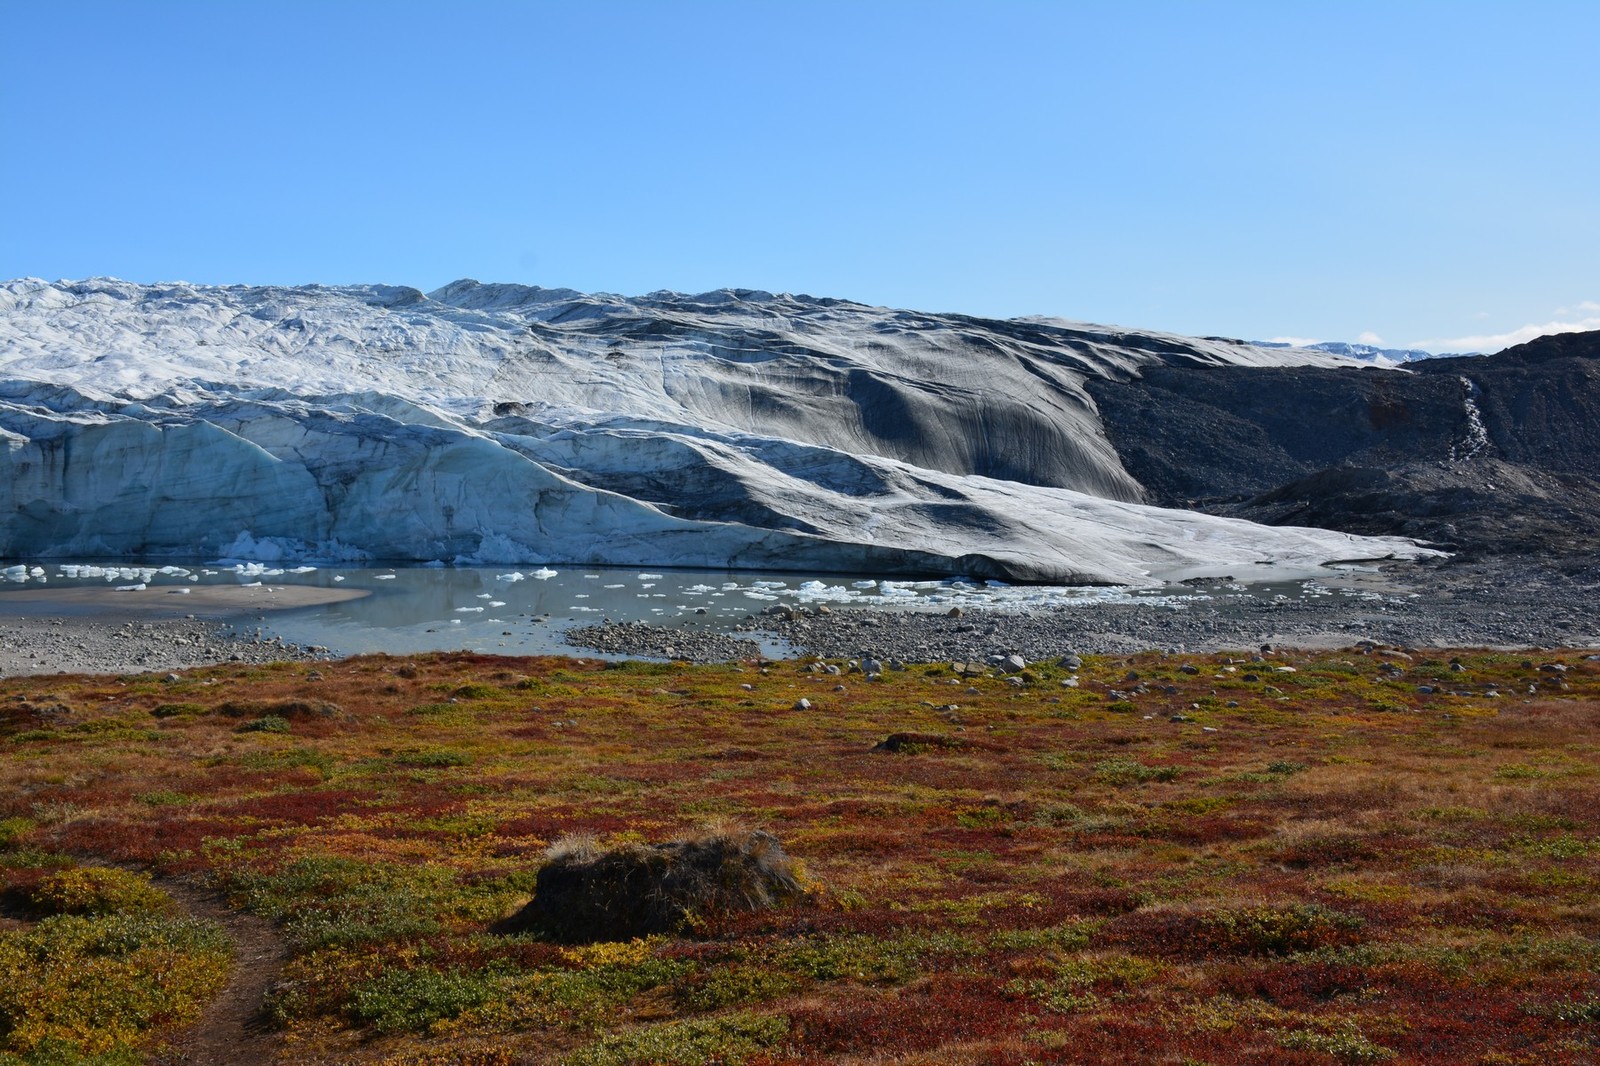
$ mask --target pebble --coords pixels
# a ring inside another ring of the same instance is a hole
[[[607,653],[701,663],[711,663],[749,660],[760,657],[760,647],[755,642],[715,632],[662,626],[641,622],[606,622],[573,628],[566,633],[567,642],[577,647],[590,648]]]
[[[234,630],[223,622],[190,619],[166,619],[137,622],[80,617],[39,620],[12,616],[0,618],[0,674],[11,676],[65,673],[112,674],[158,673],[170,682],[183,680],[178,671],[220,663],[258,664],[283,661],[323,661],[331,657],[324,648],[307,648]]]

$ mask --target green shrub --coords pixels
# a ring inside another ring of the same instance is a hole
[[[442,749],[420,749],[395,755],[395,762],[399,765],[412,768],[435,768],[454,767],[470,765],[474,758],[469,754],[458,751]]]
[[[1292,1031],[1278,1037],[1278,1044],[1286,1049],[1316,1051],[1331,1055],[1342,1062],[1363,1063],[1386,1061],[1397,1057],[1394,1051],[1373,1043],[1352,1026],[1328,1032],[1304,1029]]]
[[[1167,765],[1161,766],[1149,766],[1131,758],[1117,757],[1097,762],[1095,769],[1097,778],[1109,784],[1120,785],[1153,781],[1168,782],[1176,780],[1182,773],[1181,767]]]
[[[608,1037],[561,1060],[563,1066],[728,1066],[734,1066],[763,1051],[778,1046],[789,1033],[787,1018],[742,1013],[716,1018],[672,1022]]]
[[[78,867],[61,871],[46,878],[33,890],[30,902],[42,913],[59,915],[170,914],[176,911],[175,901],[152,885],[148,875],[109,867]]]
[[[681,982],[675,990],[675,998],[685,1008],[696,1013],[708,1013],[731,1007],[764,1003],[787,995],[802,986],[795,976],[761,966],[735,965],[716,967],[705,973],[693,975]]]
[[[239,870],[230,875],[229,887],[252,911],[280,922],[302,950],[376,942],[412,940],[438,932],[444,903],[456,893],[456,876],[445,868],[368,862],[333,856],[308,856],[272,873]]]
[[[291,725],[287,718],[277,715],[266,715],[238,726],[237,732],[290,733]]]
[[[1261,906],[1214,911],[1198,916],[1194,931],[1200,947],[1218,952],[1260,955],[1285,955],[1322,948],[1349,941],[1363,925],[1360,919],[1317,904],[1298,904],[1286,907]]]
[[[82,1060],[97,1064],[136,1062],[131,1049],[151,1030],[192,1021],[226,981],[232,954],[227,936],[214,923],[146,914],[103,916],[64,914],[47,918],[25,931],[0,933],[0,1053],[9,1052],[24,1063],[57,1066]]]
[[[386,971],[351,990],[348,1009],[353,1019],[371,1026],[381,1033],[425,1032],[436,1023],[480,1006],[489,999],[493,991],[492,981],[480,973],[469,973],[458,970],[442,971],[424,968]]]
[[[203,715],[208,712],[208,708],[200,704],[191,702],[160,703],[150,711],[151,715],[158,718],[181,717],[193,717]]]
[[[16,845],[27,833],[33,829],[35,824],[32,819],[22,817],[0,818],[0,849],[7,849]]]
[[[916,933],[887,938],[861,934],[830,936],[797,942],[771,953],[770,965],[816,981],[852,980],[901,985],[924,972],[945,967],[950,959],[980,955],[984,948],[974,939],[950,933]]]

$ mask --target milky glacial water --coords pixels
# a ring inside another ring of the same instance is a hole
[[[0,567],[0,609],[7,590],[100,587],[108,590],[105,610],[114,614],[117,590],[166,587],[171,591],[217,584],[299,585],[367,591],[363,598],[286,611],[254,612],[234,619],[236,629],[306,645],[323,645],[340,654],[466,650],[507,654],[573,653],[561,636],[568,627],[606,619],[704,627],[723,631],[775,604],[900,609],[1091,607],[1109,603],[1141,603],[1157,609],[1185,610],[1221,597],[1283,600],[1332,595],[1375,598],[1376,592],[1338,585],[1350,570],[1288,575],[1249,584],[1229,582],[1205,588],[1171,585],[1135,589],[1016,585],[965,579],[906,580],[859,576],[713,570],[570,567],[324,567],[220,562],[159,567],[49,562]]]

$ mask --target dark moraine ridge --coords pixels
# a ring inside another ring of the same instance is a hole
[[[1437,542],[1473,558],[1495,554],[1542,555],[1578,566],[1600,549],[1600,332],[1546,336],[1495,355],[1443,358],[1409,363],[1405,371],[1174,365],[1145,368],[1135,380],[1092,379],[1088,383],[1120,458],[1154,502],[1277,524],[1314,525],[1362,534],[1400,534]]]

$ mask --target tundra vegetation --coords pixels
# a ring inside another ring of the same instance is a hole
[[[799,661],[706,666],[440,655],[193,670],[180,678],[56,676],[0,681],[0,1064],[158,1062],[229,979],[232,952],[223,927],[187,916],[162,885],[206,884],[278,928],[292,951],[264,1006],[272,1028],[256,1040],[281,1062],[444,1066],[855,1063],[1585,1063],[1600,1055],[1600,663],[1581,652],[1435,654],[1371,648],[1319,653],[1089,657],[1075,675],[1048,663],[1011,676],[958,676],[944,663],[868,677]],[[683,904],[665,930],[626,939],[547,936],[509,921],[530,903],[541,866],[565,856],[660,855],[662,843],[739,839],[734,827],[771,833],[792,860],[769,909]]]

